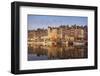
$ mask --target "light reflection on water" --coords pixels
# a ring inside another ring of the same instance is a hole
[[[87,58],[88,57],[87,54],[87,46],[66,46],[68,47],[62,46],[64,47],[58,46],[37,46],[39,45],[35,46],[33,45],[32,47],[28,47],[28,61],[39,60],[51,60],[55,59],[53,60],[58,59],[72,59]]]

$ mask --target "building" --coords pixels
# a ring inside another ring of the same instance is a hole
[[[82,26],[74,25],[69,27],[68,25],[61,25],[63,26],[55,27],[50,27],[50,26],[46,29],[40,29],[28,31],[28,44],[31,45],[29,44],[40,45],[48,45],[46,46],[53,45],[62,45],[63,44],[68,45],[68,43],[78,42],[82,42],[85,41],[86,43],[87,39],[87,28],[85,25],[84,27]]]

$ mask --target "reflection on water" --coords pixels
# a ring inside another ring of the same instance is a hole
[[[33,47],[28,47],[28,59],[29,61],[36,60],[46,60],[61,59],[76,59],[83,58],[87,58],[87,46],[69,46],[65,47],[65,46],[62,47],[58,46],[60,47],[56,46],[31,46]]]

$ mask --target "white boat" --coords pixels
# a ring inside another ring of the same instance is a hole
[[[81,45],[85,45],[85,42],[72,42],[74,43],[72,44],[77,46],[78,45],[83,46]]]

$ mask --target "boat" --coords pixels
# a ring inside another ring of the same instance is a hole
[[[85,45],[85,42],[74,41],[73,44],[73,45],[77,46],[81,46]]]

